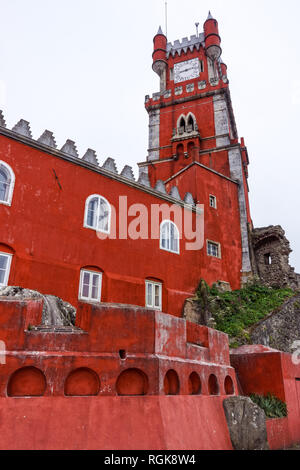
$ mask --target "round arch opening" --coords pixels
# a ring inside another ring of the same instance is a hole
[[[133,367],[132,369],[128,369],[122,372],[119,376],[117,380],[116,387],[117,394],[121,396],[137,396],[146,395],[148,391],[148,378],[146,374],[142,371]]]
[[[92,370],[88,368],[79,368],[72,371],[68,376],[65,382],[64,392],[66,396],[94,396],[98,395],[100,388],[100,381],[98,375]]]
[[[7,395],[10,397],[31,397],[42,396],[45,394],[46,386],[46,380],[45,376],[41,370],[34,367],[28,366],[17,370],[12,374],[9,380],[7,388]]]
[[[164,380],[164,391],[166,395],[178,395],[180,390],[180,386],[179,379],[178,375],[175,370],[169,370],[166,374]]]
[[[219,395],[220,390],[219,388],[219,384],[217,378],[214,374],[211,374],[209,378],[208,386],[209,390],[209,394],[212,395]]]
[[[196,372],[192,372],[189,377],[188,384],[189,394],[192,395],[199,395],[201,392],[201,381],[199,376]]]
[[[235,393],[233,381],[231,377],[229,376],[228,375],[225,379],[224,386],[226,395],[233,395]]]

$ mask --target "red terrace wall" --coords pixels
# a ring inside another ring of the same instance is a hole
[[[39,324],[41,319],[41,303],[31,301],[21,302],[10,300],[0,300],[0,339],[6,343],[6,363],[0,366],[0,396],[15,395],[19,395],[25,382],[27,396],[27,382],[32,382],[32,367],[44,375],[46,383],[44,396],[64,396],[73,393],[104,396],[109,395],[124,394],[124,385],[129,380],[120,379],[123,373],[129,371],[137,385],[139,393],[141,389],[141,375],[146,376],[144,393],[148,395],[164,395],[166,391],[164,381],[166,375],[169,370],[174,370],[179,380],[178,395],[190,395],[190,375],[196,372],[201,382],[201,395],[209,395],[209,380],[211,373],[217,377],[220,395],[232,394],[225,389],[225,381],[228,376],[233,380],[235,394],[237,390],[235,374],[229,363],[227,336],[220,332],[188,323],[184,320],[160,312],[127,306],[80,304],[77,316],[77,325],[86,330],[69,333],[45,333],[27,329],[29,316],[35,325]],[[36,303],[36,319],[31,313]],[[13,335],[10,327],[14,322],[15,330]],[[21,372],[21,380],[17,380],[17,371]],[[80,391],[73,387],[76,381]],[[77,375],[75,380],[73,374],[75,370]],[[34,384],[36,376],[34,372]]]
[[[0,140],[0,158],[11,166],[16,176],[15,188],[11,208],[0,204],[0,242],[7,244],[15,251],[9,282],[10,285],[19,285],[51,294],[57,295],[77,306],[80,267],[95,266],[103,271],[102,300],[106,302],[116,302],[140,305],[145,305],[145,279],[150,277],[163,281],[163,310],[176,315],[181,315],[184,300],[193,294],[201,276],[199,269],[200,263],[196,261],[199,253],[184,250],[184,240],[180,244],[180,256],[159,249],[159,240],[98,240],[95,231],[83,227],[84,210],[86,198],[93,193],[104,195],[117,209],[120,195],[126,195],[128,199],[128,208],[131,204],[140,203],[147,205],[165,203],[158,198],[71,163],[47,154],[2,136]],[[58,177],[63,190],[60,189],[54,176],[53,169]],[[129,217],[130,223],[135,217]]]
[[[141,450],[232,450],[221,399],[216,397],[192,397],[86,397],[82,398],[70,397],[15,399],[0,398],[0,435],[0,450],[56,450]]]
[[[286,400],[283,380],[280,354],[276,351],[273,352],[252,354],[231,354],[230,358],[231,364],[236,371],[243,395],[249,395],[252,393],[261,394],[263,395],[269,393],[284,401]]]
[[[260,345],[255,345],[241,348],[231,355],[231,364],[235,369],[243,394],[246,395],[253,393],[265,395],[270,393],[276,396],[287,404],[288,414],[287,419],[273,420],[267,420],[267,428],[269,444],[272,449],[277,449],[284,448],[300,441],[300,364],[294,364],[291,355],[270,349]]]

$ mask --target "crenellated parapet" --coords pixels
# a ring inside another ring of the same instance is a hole
[[[184,37],[181,41],[179,40],[175,40],[173,44],[172,42],[167,43],[167,57],[168,59],[171,54],[174,58],[175,56],[176,55],[181,56],[182,53],[186,54],[188,51],[193,52],[195,48],[198,52],[199,51],[201,46],[205,48],[205,44],[204,39],[205,41],[204,33],[202,33],[198,36],[194,35],[192,35],[189,40],[188,37]]]
[[[133,170],[131,166],[125,165],[121,172],[119,173],[115,159],[111,157],[106,158],[101,166],[95,150],[89,148],[82,157],[80,157],[76,144],[73,140],[67,139],[59,151],[54,134],[50,130],[45,130],[39,138],[35,140],[33,137],[29,121],[21,119],[11,130],[7,128],[3,113],[0,109],[0,134],[19,141],[27,145],[29,145],[42,151],[73,162],[97,172],[126,184],[131,185],[140,190],[149,192],[174,204],[179,204],[193,208],[195,207],[194,199],[184,196],[182,199],[177,188],[173,187],[169,193],[167,191],[163,181],[157,181],[154,187],[151,185],[146,168],[141,173],[136,181]]]

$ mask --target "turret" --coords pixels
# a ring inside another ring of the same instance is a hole
[[[155,73],[159,74],[160,80],[160,92],[163,93],[166,89],[166,81],[167,73],[166,75],[167,67],[167,59],[166,55],[167,45],[167,37],[163,33],[160,26],[158,32],[154,38],[154,51],[152,56],[153,58],[153,63],[152,67]]]
[[[205,46],[206,54],[211,60],[214,64],[216,60],[218,60],[221,55],[222,51],[220,46],[221,40],[219,35],[218,24],[216,20],[212,16],[210,11],[208,17],[204,24]]]

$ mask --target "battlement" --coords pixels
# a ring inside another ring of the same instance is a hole
[[[192,53],[193,52],[195,48],[199,51],[202,44],[202,48],[206,45],[204,44],[205,38],[204,33],[202,33],[198,36],[194,35],[192,35],[189,40],[188,37],[184,37],[181,41],[179,40],[175,40],[173,44],[172,42],[167,43],[167,59],[171,55],[174,57],[176,53],[180,56],[183,53],[187,53],[189,49]]]
[[[115,159],[111,157],[106,158],[101,166],[95,150],[89,148],[82,157],[80,157],[75,142],[68,138],[61,149],[57,149],[57,145],[54,133],[46,129],[38,139],[33,139],[30,123],[24,119],[20,119],[17,124],[13,126],[11,130],[7,128],[2,109],[0,112],[0,134],[18,141],[42,151],[56,156],[87,168],[108,177],[119,181],[128,185],[133,186],[137,189],[148,192],[172,203],[182,205],[187,208],[195,209],[195,204],[190,193],[186,193],[182,198],[177,191],[175,199],[173,195],[175,188],[171,188],[168,193],[163,181],[157,181],[154,187],[152,187],[147,173],[144,168],[140,173],[138,179],[135,178],[132,167],[126,164],[119,173]]]

